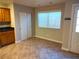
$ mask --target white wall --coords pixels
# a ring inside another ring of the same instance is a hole
[[[10,4],[10,8],[11,20],[11,27],[14,27],[15,29],[15,18],[14,11],[14,7],[13,3]]]
[[[0,2],[0,7],[6,8],[10,8],[9,4],[1,3]]]
[[[35,10],[36,14],[35,18],[36,16],[35,23],[36,21],[35,26],[35,36],[39,37],[43,37],[48,39],[52,41],[57,41],[61,43],[62,43],[62,39],[63,29],[63,17],[64,13],[65,3],[60,3],[62,4],[57,4],[53,5],[40,7],[36,8],[36,12]],[[48,28],[39,28],[38,25],[38,21],[37,14],[38,12],[49,11],[56,11],[57,10],[61,10],[62,14],[61,27],[60,29],[56,29]],[[60,34],[61,34],[61,35],[60,36]]]

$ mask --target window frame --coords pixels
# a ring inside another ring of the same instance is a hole
[[[62,26],[62,11],[60,10],[56,10],[52,11],[38,11],[37,14],[37,19],[38,21],[38,14],[41,13],[46,13],[57,12],[61,12],[61,17],[60,24],[60,28],[55,28],[51,27],[53,28],[47,27],[39,27],[39,23],[37,20],[38,23],[38,27],[42,29],[53,29],[60,30]],[[48,21],[49,21],[49,20],[48,19]],[[49,25],[49,22],[48,23]]]

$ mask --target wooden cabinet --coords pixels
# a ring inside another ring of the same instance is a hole
[[[0,8],[0,22],[10,22],[11,20],[10,13],[10,9],[6,8]]]
[[[0,32],[0,45],[2,46],[10,44],[15,42],[15,40],[14,31],[9,31],[5,32]]]

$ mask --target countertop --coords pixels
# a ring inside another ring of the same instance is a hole
[[[0,28],[0,32],[3,32],[15,30],[14,29],[13,27],[2,27],[4,28]]]

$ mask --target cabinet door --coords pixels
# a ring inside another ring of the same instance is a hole
[[[10,9],[6,9],[2,10],[4,11],[4,21],[6,22],[10,22],[11,18],[10,20]]]
[[[9,32],[4,32],[0,33],[0,42],[2,46],[10,44],[15,42],[14,31],[7,31]]]
[[[10,9],[6,8],[0,8],[0,22],[11,22],[10,11]]]
[[[5,32],[3,33],[1,33],[0,37],[1,45],[3,46],[7,44],[8,42],[8,38]]]
[[[9,35],[8,42],[10,43],[14,43],[15,41],[14,31],[9,31],[7,34]]]
[[[4,9],[3,8],[1,9],[2,15],[1,13],[2,17],[2,22],[4,22],[5,16]]]

